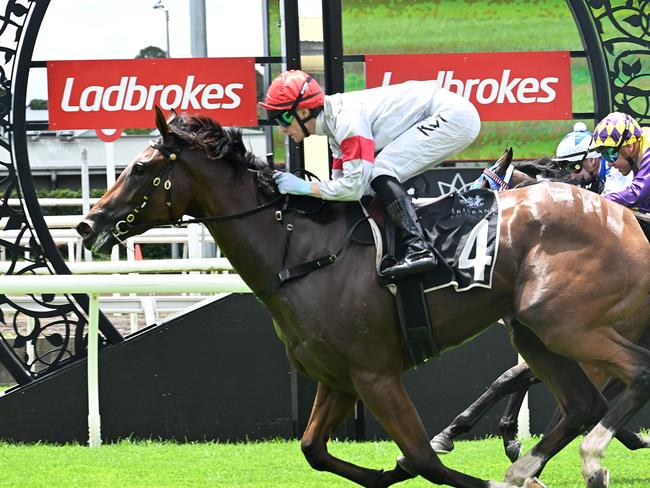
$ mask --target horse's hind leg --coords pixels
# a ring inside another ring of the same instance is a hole
[[[453,440],[461,434],[469,432],[486,413],[491,408],[506,395],[510,394],[517,395],[521,392],[521,400],[517,403],[510,400],[506,409],[503,419],[515,419],[514,427],[510,424],[503,427],[512,427],[516,433],[516,420],[519,409],[529,386],[538,381],[524,362],[511,368],[499,376],[481,396],[464,411],[453,420],[451,424],[434,437],[431,441],[432,447],[439,453],[447,453],[452,451],[454,447]],[[507,444],[504,436],[504,444],[508,453]],[[511,431],[507,430],[506,434]]]
[[[562,449],[586,427],[598,421],[603,415],[607,407],[606,402],[598,390],[591,382],[579,364],[572,360],[549,351],[536,335],[520,323],[512,327],[512,342],[527,362],[533,372],[539,378],[548,386],[565,415],[560,420],[528,453],[510,466],[506,473],[506,480],[519,486],[527,479],[540,473],[549,459]]]
[[[603,418],[585,438],[582,443],[580,449],[583,467],[583,474],[589,488],[599,488],[608,486],[608,471],[602,468],[600,463],[605,451],[615,434],[650,398],[650,351],[636,345],[610,331],[591,343],[590,352],[600,359],[602,367],[624,382],[627,387]]]
[[[482,480],[449,468],[443,465],[429,443],[426,432],[417,413],[400,380],[399,373],[392,375],[369,372],[357,372],[352,377],[357,393],[385,430],[396,443],[405,457],[406,464],[410,472],[421,476],[434,483],[464,488],[510,488],[511,485],[499,482]]]
[[[615,437],[620,442],[629,450],[636,450],[650,447],[650,437],[633,432],[621,426],[616,432]],[[613,378],[606,382],[601,391],[604,397],[610,402],[624,391],[626,387],[620,380]],[[557,415],[554,415],[547,428],[548,431],[558,420]],[[599,383],[594,381],[594,377],[590,375],[591,381],[597,384]]]
[[[309,420],[301,441],[301,448],[311,467],[317,470],[331,472],[366,487],[385,487],[412,477],[409,473],[398,467],[388,472],[360,467],[334,457],[328,452],[326,444],[335,428],[341,423],[351,410],[356,401],[356,397],[345,392],[333,390],[325,385],[319,384]]]

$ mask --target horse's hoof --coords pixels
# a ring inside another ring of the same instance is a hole
[[[519,459],[521,452],[522,447],[520,442],[515,441],[511,441],[507,443],[505,448],[505,452],[509,460],[513,463]]]
[[[642,443],[642,447],[640,448],[646,448],[650,447],[650,435],[639,435],[640,438]]]
[[[453,451],[454,447],[453,441],[447,435],[439,434],[433,438],[430,443],[431,446],[437,454],[447,454]]]
[[[597,471],[591,474],[586,481],[587,488],[607,488],[609,485],[609,470],[602,468]]]
[[[532,478],[528,478],[524,483],[523,488],[549,488],[542,482],[536,477]]]
[[[396,462],[397,466],[407,473],[413,476],[417,476],[417,472],[416,474],[415,471],[409,464],[405,457],[406,456],[401,455],[397,458]]]

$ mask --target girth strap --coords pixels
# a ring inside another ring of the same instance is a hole
[[[312,272],[323,268],[335,263],[338,258],[341,254],[348,246],[355,230],[362,222],[366,221],[368,217],[364,217],[356,222],[347,233],[344,243],[336,253],[327,255],[311,261],[283,269],[264,286],[257,295],[260,300],[265,301],[271,298],[284,283],[290,280],[304,276]]]

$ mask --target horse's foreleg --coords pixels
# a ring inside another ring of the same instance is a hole
[[[532,374],[527,364],[526,367],[533,381],[510,395],[506,408],[499,423],[499,427],[506,455],[511,462],[515,462],[519,458],[521,450],[521,444],[516,438],[518,430],[518,418],[521,407],[531,385],[540,381]]]
[[[502,483],[482,480],[449,468],[443,465],[429,443],[426,432],[417,412],[401,382],[399,372],[392,375],[367,372],[357,372],[352,378],[358,394],[388,434],[399,447],[404,456],[404,467],[415,475],[419,475],[434,483],[466,488],[495,488],[512,486]]]
[[[385,487],[412,477],[410,474],[398,467],[391,471],[387,472],[360,467],[334,457],[328,452],[326,444],[335,428],[343,421],[353,407],[356,401],[356,397],[345,392],[334,390],[324,385],[319,384],[309,420],[301,441],[301,449],[311,467],[317,470],[331,472],[366,487]]]
[[[533,332],[521,325],[513,328],[512,342],[525,359],[537,377],[541,379],[550,389],[564,414],[556,426],[547,433],[528,453],[510,466],[506,473],[506,480],[520,486],[525,479],[538,475],[550,458],[558,452],[580,433],[584,427],[591,425],[601,418],[607,408],[606,402],[598,390],[591,382],[579,364],[574,361],[550,351]]]
[[[439,453],[447,453],[452,451],[454,447],[453,440],[461,434],[469,432],[486,413],[491,408],[506,395],[511,394],[517,395],[521,392],[521,400],[518,404],[511,399],[502,419],[502,424],[506,420],[514,419],[514,431],[516,435],[516,421],[521,403],[530,385],[538,381],[524,362],[511,368],[499,376],[477,400],[453,420],[451,424],[433,438],[431,442],[432,447]],[[512,428],[510,422],[505,428],[505,435],[509,432],[508,427]],[[504,436],[504,446],[507,441]]]

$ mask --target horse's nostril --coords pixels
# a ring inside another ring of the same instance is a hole
[[[81,222],[76,226],[76,230],[79,235],[84,239],[85,239],[92,235],[93,233],[93,226],[92,222],[86,221],[87,220]]]

